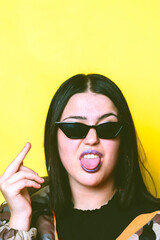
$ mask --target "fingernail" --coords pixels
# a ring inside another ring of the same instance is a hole
[[[27,142],[25,146],[25,147],[29,145],[31,148],[31,143],[29,142]]]

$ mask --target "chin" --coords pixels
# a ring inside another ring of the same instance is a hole
[[[101,185],[101,183],[102,185],[104,181],[103,181],[102,177],[96,176],[95,177],[96,173],[91,173],[87,175],[90,175],[86,177],[83,177],[83,179],[81,179],[80,183],[85,186],[88,187],[96,187]]]

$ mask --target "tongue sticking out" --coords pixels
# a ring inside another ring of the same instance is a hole
[[[88,172],[93,172],[97,171],[100,167],[101,163],[101,157],[99,156],[97,156],[93,158],[85,157],[83,157],[80,159],[81,165],[84,170]]]

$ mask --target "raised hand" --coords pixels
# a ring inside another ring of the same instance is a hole
[[[24,166],[23,165],[23,161],[25,157],[29,151],[31,147],[31,143],[27,143],[23,149],[13,161],[7,168],[3,175],[0,176],[0,189],[7,202],[11,212],[11,218],[10,216],[9,226],[12,228],[20,230],[28,231],[30,227],[30,223],[32,214],[31,202],[29,194],[26,188],[28,187],[32,187],[38,189],[42,186],[40,184],[44,182],[44,180],[36,173],[32,170]]]

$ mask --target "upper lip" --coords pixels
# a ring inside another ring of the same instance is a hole
[[[89,154],[99,155],[97,156],[101,157],[103,156],[99,151],[95,150],[86,150],[82,152],[80,156],[80,160],[84,155]]]

